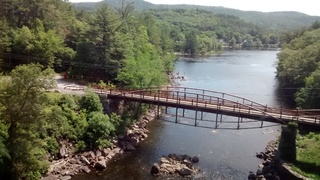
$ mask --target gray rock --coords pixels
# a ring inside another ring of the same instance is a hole
[[[192,158],[192,162],[195,163],[199,162],[199,158],[196,156],[195,156]]]
[[[169,164],[170,162],[167,158],[163,157],[161,157],[160,162],[163,163]]]
[[[126,143],[127,145],[126,141],[119,141],[119,145],[122,147],[126,147]]]
[[[59,156],[62,158],[66,157],[67,151],[66,147],[64,146],[66,145],[62,145],[62,146],[59,150]]]
[[[263,173],[261,169],[258,169],[256,173],[257,176],[263,175]]]
[[[98,161],[104,160],[106,158],[102,156],[99,156],[98,159]]]
[[[73,158],[69,160],[69,163],[73,164],[77,164],[77,160]]]
[[[62,180],[68,180],[72,178],[71,176],[63,176],[58,179]]]
[[[248,180],[255,180],[255,178],[256,178],[254,173],[252,172],[250,172],[248,176]]]
[[[263,169],[264,165],[262,164],[260,164],[259,163],[258,168]]]
[[[126,150],[130,151],[134,151],[135,150],[134,146],[130,143],[128,143],[126,147]]]
[[[178,174],[182,176],[187,176],[192,175],[193,171],[189,168],[188,167],[185,167],[181,168],[179,171],[178,169]]]
[[[102,155],[105,157],[109,154],[111,150],[108,148],[107,149],[103,149],[102,151]]]
[[[126,135],[129,136],[133,135],[135,133],[133,131],[129,129],[128,131],[127,129]]]
[[[123,135],[119,135],[118,138],[119,140],[123,140],[125,136]]]
[[[158,164],[157,163],[153,164],[153,165],[150,172],[152,175],[158,175],[160,172],[160,168]]]
[[[85,163],[86,165],[90,165],[90,163],[86,157],[82,156],[80,158],[81,162]]]
[[[95,153],[96,157],[98,157],[102,155],[102,154],[100,150],[97,150]]]
[[[59,176],[60,175],[51,175],[41,178],[41,180],[57,180]]]
[[[90,167],[84,166],[81,168],[83,172],[90,173],[92,171],[88,168]]]
[[[107,166],[106,165],[106,161],[104,160],[100,160],[102,161],[98,161],[95,165],[94,167],[99,170],[105,169]]]
[[[122,151],[121,150],[118,146],[116,149],[115,147],[112,151],[114,154],[118,154]]]
[[[110,152],[107,156],[108,159],[111,159],[114,155],[115,157],[115,153],[112,151],[110,151]]]
[[[186,165],[188,168],[192,168],[192,162],[187,159],[184,159],[182,163]]]
[[[89,157],[91,157],[93,159],[97,158],[96,157],[94,152],[92,151],[89,152]]]

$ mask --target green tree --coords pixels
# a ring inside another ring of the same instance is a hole
[[[136,88],[140,88],[152,86],[157,86],[162,84],[166,81],[165,72],[172,67],[172,56],[165,56],[161,58],[154,46],[150,42],[149,44],[149,39],[146,28],[144,26],[140,26],[136,31],[132,44],[133,54],[125,60],[124,67],[120,72],[117,78],[122,84],[128,87]]]
[[[7,171],[14,180],[20,178],[33,179],[40,178],[40,175],[45,169],[43,158],[45,154],[42,141],[40,140],[38,132],[42,129],[44,122],[44,110],[48,103],[47,97],[44,90],[53,87],[54,83],[52,71],[48,69],[43,71],[41,65],[31,64],[29,65],[22,65],[17,67],[9,74],[10,76],[1,76],[0,95],[0,123],[4,125],[8,136],[5,140],[5,146],[9,153],[10,158],[5,159]]]
[[[197,45],[198,47],[197,35],[195,31],[196,30],[191,30],[190,32],[186,33],[185,38],[184,53],[186,53],[190,55],[192,55],[192,56],[197,54]]]
[[[310,76],[306,78],[305,82],[305,86],[298,91],[295,96],[295,101],[296,101],[298,106],[304,108],[320,108],[320,70],[315,70]]]
[[[95,92],[89,90],[89,91],[86,92],[85,96],[83,96],[80,100],[80,108],[86,110],[87,114],[90,114],[92,112],[97,112],[101,113],[103,112],[103,108],[98,95],[94,93]]]
[[[110,146],[110,138],[111,134],[115,131],[115,127],[114,126],[111,122],[108,116],[103,114],[99,112],[91,112],[88,116],[88,128],[84,139],[86,140],[91,148],[102,148]]]

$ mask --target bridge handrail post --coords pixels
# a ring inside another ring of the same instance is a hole
[[[160,98],[160,90],[158,90],[158,102]]]
[[[181,100],[180,97],[178,102],[180,105]]]
[[[280,110],[280,119],[282,119],[283,107],[281,105]]]
[[[192,107],[193,105],[193,98],[192,100]]]
[[[198,101],[199,95],[197,93],[196,105],[197,107],[198,105]]]
[[[205,101],[205,107],[207,107],[207,101]]]
[[[179,92],[177,92],[177,103],[179,98],[180,100],[179,96]]]

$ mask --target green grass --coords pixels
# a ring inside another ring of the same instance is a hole
[[[316,180],[320,180],[320,134],[312,132],[307,135],[303,136],[298,135],[297,140],[297,160],[293,165],[292,169],[305,176]]]

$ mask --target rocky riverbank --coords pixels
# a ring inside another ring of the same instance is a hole
[[[158,163],[154,163],[151,169],[150,173],[154,176],[165,176],[170,175],[174,176],[179,175],[183,177],[191,177],[196,174],[199,170],[193,166],[193,163],[195,163],[199,162],[199,158],[196,156],[192,157],[187,155],[182,155],[170,154],[167,156],[161,157],[159,165]]]
[[[76,155],[72,149],[73,145],[70,143],[65,143],[61,145],[59,153],[60,159],[56,159],[51,162],[45,177],[41,178],[44,180],[67,180],[72,178],[72,176],[77,174],[81,172],[89,173],[94,170],[102,170],[106,168],[109,161],[115,156],[124,152],[134,151],[140,141],[142,141],[148,137],[147,132],[148,134],[147,123],[154,119],[156,112],[154,109],[150,109],[141,119],[134,124],[127,128],[124,134],[114,138],[112,141],[112,144],[110,148],[106,148],[99,150],[91,151],[77,154]]]
[[[278,149],[278,141],[270,141],[267,145],[264,151],[264,152],[257,153],[256,156],[258,158],[263,159],[263,162],[259,165],[258,166],[259,168],[256,173],[252,172],[249,173],[248,179],[251,180],[264,180],[269,179],[276,180],[280,179],[279,173],[277,171],[277,161],[276,156]]]

